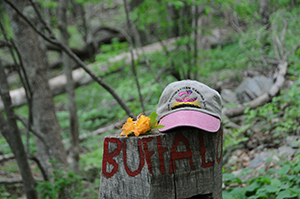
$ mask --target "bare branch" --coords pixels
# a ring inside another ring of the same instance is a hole
[[[49,180],[49,176],[47,174],[40,161],[38,158],[32,155],[28,155],[27,157],[29,157],[27,158],[35,162],[40,170],[41,173],[43,177],[44,181],[48,181]]]
[[[25,90],[29,112],[29,116],[26,134],[26,143],[27,155],[31,154],[30,153],[29,136],[30,136],[29,133],[30,129],[29,129],[32,124],[33,119],[32,112],[32,99],[33,93],[28,80],[28,76],[25,69],[20,52],[12,39],[11,42],[12,43],[15,50],[16,50],[19,61],[19,63],[20,63],[17,71],[18,71],[21,81],[24,86]],[[14,58],[14,55],[12,51],[11,52],[11,53]],[[17,64],[17,62],[15,61],[16,66]],[[13,59],[15,60],[15,58]]]
[[[49,178],[46,173],[40,162],[37,157],[33,156],[34,155],[31,155],[27,156],[27,158],[35,162],[36,162],[36,163],[40,170],[44,180],[47,181],[49,180]],[[10,160],[14,160],[15,159],[15,155],[13,154],[4,154],[6,155],[1,155],[0,158],[0,163],[3,163]]]
[[[33,30],[37,32],[41,37],[47,41],[55,45],[59,45],[57,40],[56,39],[52,39],[48,37],[42,32],[36,28],[34,24],[26,17],[23,14],[13,3],[8,0],[3,0],[14,9],[22,19],[26,21]]]
[[[25,17],[21,11],[11,2],[8,0],[3,0],[12,7],[34,30],[47,41],[53,44],[58,46],[65,52],[82,68],[98,83],[105,89],[114,97],[129,116],[133,117],[134,115],[131,110],[127,106],[122,98],[116,93],[114,89],[101,78],[99,77],[95,74],[85,65],[83,61],[78,58],[70,49],[70,48],[65,45],[57,39],[55,38],[50,38],[42,32],[37,29],[30,21],[27,17]],[[37,13],[38,12],[40,10],[36,9]]]
[[[39,13],[39,9],[37,7],[37,3],[32,1],[33,0],[29,0],[29,1],[34,9],[36,13],[38,16],[38,18],[42,23],[50,35],[50,38],[55,39],[56,39],[55,35],[52,30],[50,26],[48,24],[44,19],[40,12]]]
[[[51,148],[45,140],[43,134],[37,130],[31,125],[32,126],[28,126],[28,122],[26,118],[23,116],[15,114],[14,116],[17,120],[21,121],[21,122],[27,129],[28,127],[30,131],[44,144],[47,149],[50,149]],[[46,150],[47,152],[50,150]],[[50,158],[50,154],[48,154],[49,156]]]
[[[103,74],[99,77],[103,78],[111,74],[124,69],[125,64],[130,64],[131,60],[130,52],[125,52],[108,59],[110,64],[106,63],[100,63],[102,64],[94,63],[90,64],[86,67],[93,68],[97,67]],[[178,52],[178,47],[176,50],[174,45],[175,39],[171,38],[163,41],[164,47],[161,46],[159,42],[154,43],[144,47],[145,52],[149,53],[149,54],[162,51],[165,49],[169,51],[175,51],[175,55],[170,54],[171,57],[175,56]],[[49,79],[49,83],[53,96],[55,96],[65,92],[66,79],[65,75],[60,75]],[[93,81],[92,77],[87,75],[82,68],[78,68],[72,72],[72,73],[76,87],[87,84]],[[26,98],[25,92],[24,88],[18,88],[9,92],[13,102],[12,106],[17,107],[21,106],[27,103]],[[112,64],[125,59],[125,61],[121,67],[113,71],[108,72],[108,67]],[[3,111],[4,107],[2,100],[0,98],[0,112]],[[138,54],[136,53],[142,50],[138,48],[134,50],[134,54]],[[169,60],[172,61],[172,59]]]
[[[283,18],[282,18],[284,25],[283,29],[282,29],[280,41],[282,45],[284,44],[286,33],[288,26],[288,25],[287,21]]]
[[[278,51],[277,44],[276,43],[276,39],[274,35],[272,35],[273,47],[274,52],[277,59],[278,60],[280,60],[281,59],[279,54]]]
[[[0,48],[4,47],[11,46],[11,42],[10,44],[7,40],[4,40],[0,39]]]
[[[279,46],[280,57],[280,59],[281,61],[284,54],[283,44],[281,43],[277,34],[276,33],[275,40],[276,41],[278,48]]]
[[[128,37],[129,41],[130,49],[131,58],[132,62],[131,63],[132,69],[134,76],[138,92],[141,105],[142,109],[142,112],[145,112],[144,104],[143,102],[143,98],[141,93],[141,89],[140,87],[138,78],[135,65],[133,51],[133,43],[130,37]],[[131,25],[130,17],[129,14],[129,10],[127,0],[123,0],[126,14],[127,21],[128,27],[129,25],[129,30],[133,29]]]
[[[182,48],[184,48],[182,45],[181,47],[177,47],[176,51],[170,56],[161,68],[162,68],[157,74],[155,77],[156,78],[152,81],[158,81],[163,74],[171,69],[174,66],[170,65],[169,67],[165,67],[171,62],[172,62],[174,57],[180,52]]]

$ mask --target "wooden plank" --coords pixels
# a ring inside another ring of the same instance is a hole
[[[190,198],[194,196],[205,198],[211,198],[222,199],[222,151],[223,139],[222,130],[216,133],[208,133],[195,128],[181,127],[164,134],[157,132],[139,137],[131,137],[127,138],[119,136],[106,136],[104,142],[104,147],[101,179],[100,186],[99,198],[103,199],[107,198],[122,199],[153,199],[151,198],[171,199]]]

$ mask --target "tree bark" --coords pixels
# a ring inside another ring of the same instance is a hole
[[[42,40],[38,35],[10,6],[7,6],[7,10],[9,17],[16,44],[21,54],[21,58],[23,61],[25,69],[29,78],[29,83],[33,92],[32,101],[33,124],[39,131],[43,133],[44,137],[47,138],[48,143],[51,147],[48,152],[47,147],[38,140],[36,141],[37,149],[37,154],[44,168],[46,168],[47,174],[51,174],[53,170],[48,154],[50,153],[51,157],[55,162],[60,163],[62,167],[67,167],[67,158],[65,149],[62,143],[62,138],[60,134],[60,128],[55,113],[55,109],[49,85],[46,71],[47,67],[47,62],[45,52],[45,44],[44,46]],[[28,5],[28,1],[17,0],[13,0],[13,2],[23,14],[29,17],[32,23],[36,23],[37,19],[32,7]]]
[[[67,95],[68,99],[69,119],[69,130],[71,142],[71,149],[72,169],[73,171],[78,174],[79,172],[79,125],[77,113],[77,107],[75,97],[75,92],[74,83],[72,75],[72,61],[68,55],[64,52],[62,52],[62,57],[64,68],[65,73],[67,81],[66,86]],[[67,29],[67,12],[68,0],[63,0],[59,1],[59,25],[61,40],[66,46],[69,46],[69,35]]]
[[[16,158],[21,175],[23,179],[23,183],[27,199],[38,199],[37,193],[34,188],[35,188],[35,180],[34,180],[31,172],[30,167],[27,161],[27,157],[21,137],[17,124],[16,120],[14,117],[14,112],[11,106],[11,99],[9,93],[9,87],[5,73],[1,63],[0,61],[0,93],[2,98],[5,105],[5,111],[7,118],[7,122],[2,114],[0,114],[0,128],[1,132],[7,141],[13,153]]]

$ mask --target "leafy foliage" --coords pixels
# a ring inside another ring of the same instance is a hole
[[[259,170],[257,174],[260,176],[249,179],[251,180],[245,178],[245,174],[247,174],[247,171],[242,172],[242,174],[238,176],[228,173],[223,174],[223,181],[226,185],[227,189],[223,191],[223,199],[242,199],[251,198],[255,199],[257,198],[278,199],[291,198],[295,199],[300,197],[300,180],[299,176],[300,170],[300,155],[298,154],[294,161],[289,161],[283,162],[279,170],[272,168],[266,171],[264,170]]]
[[[0,197],[1,199],[5,199],[9,198],[10,194],[7,192],[4,186],[0,186]]]
[[[294,134],[298,127],[300,123],[299,116],[298,112],[300,107],[300,90],[299,86],[300,82],[298,79],[291,88],[286,91],[281,93],[281,95],[273,98],[271,103],[268,103],[259,109],[253,110],[246,109],[247,117],[247,122],[253,124],[257,125],[262,126],[261,133],[266,132],[264,131],[269,131],[273,132],[274,137],[281,137],[288,134],[286,133]]]
[[[47,181],[43,182],[39,182],[38,181],[36,189],[41,196],[39,196],[43,199],[47,199],[49,197],[54,199],[59,197],[59,194],[63,194],[63,193],[66,189],[70,189],[69,190],[70,197],[75,198],[81,198],[79,194],[79,192],[77,192],[78,188],[81,184],[80,177],[76,175],[72,172],[70,171],[66,173],[68,174],[64,174],[64,172],[57,170],[55,170],[54,178],[54,182]]]
[[[36,189],[39,194],[41,199],[48,199],[46,198],[58,199],[60,195],[64,195],[68,197],[69,198],[79,199],[80,198],[97,198],[97,195],[93,189],[96,187],[85,188],[79,175],[77,175],[71,171],[57,170],[56,171],[55,169],[53,179],[54,177],[54,181],[37,182],[37,186]]]
[[[245,132],[249,127],[251,125],[247,125],[240,129],[232,129],[230,133],[224,135],[224,144],[223,142],[224,148],[224,152],[228,151],[226,150],[229,149],[235,147],[233,146],[238,146],[239,144],[248,140],[249,138],[244,136]]]
[[[93,151],[82,156],[80,160],[82,163],[83,168],[88,167],[92,167],[100,169],[102,165],[102,157],[103,153],[103,149],[102,147],[94,150]]]

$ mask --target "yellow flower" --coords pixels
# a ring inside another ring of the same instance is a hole
[[[143,115],[139,115],[137,118],[137,121],[132,121],[134,120],[130,117],[128,118],[126,123],[123,125],[121,134],[120,134],[121,136],[125,135],[127,137],[132,133],[136,134],[135,135],[135,136],[139,136],[140,134],[144,134],[148,132],[150,130],[150,126],[149,122],[150,118]]]
[[[123,125],[121,134],[120,134],[121,136],[125,135],[127,138],[129,134],[133,132],[135,128],[135,123],[137,122],[133,122],[133,120],[130,116],[127,120],[127,122]]]
[[[144,134],[148,132],[150,130],[150,126],[149,122],[150,118],[143,115],[142,115],[139,117],[138,118],[135,130],[134,132],[135,136],[139,136],[140,134]]]
[[[119,135],[124,136],[124,135],[127,137],[132,134],[136,135],[134,136],[140,136],[138,135],[144,134],[148,132],[152,129],[158,129],[163,127],[163,125],[159,125],[157,124],[158,122],[156,119],[157,115],[156,112],[152,112],[149,117],[140,114],[137,118],[137,121],[132,121],[134,120],[130,117],[128,118],[126,123],[123,125],[121,134]]]

